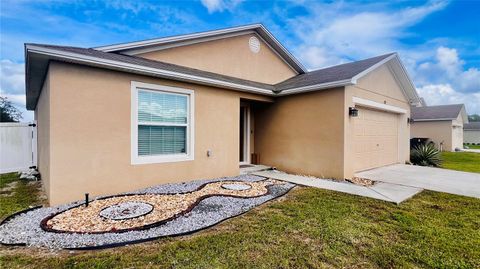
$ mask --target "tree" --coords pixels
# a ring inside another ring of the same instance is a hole
[[[468,116],[468,120],[471,122],[480,122],[480,115],[476,114],[473,114]]]
[[[1,97],[0,95],[0,122],[18,122],[21,118],[22,120],[22,112],[21,112],[13,105],[11,101],[9,101],[7,97]]]

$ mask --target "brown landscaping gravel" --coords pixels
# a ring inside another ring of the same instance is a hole
[[[345,180],[354,184],[364,186],[366,187],[373,186],[375,183],[376,182],[369,179],[357,177],[353,177],[352,179],[347,179]]]
[[[47,227],[56,231],[86,233],[91,233],[114,232],[121,230],[125,230],[138,228],[174,218],[179,215],[189,210],[197,202],[203,198],[213,195],[220,196],[249,197],[253,197],[265,195],[268,191],[266,186],[277,184],[281,184],[281,182],[271,179],[267,180],[254,182],[234,181],[221,181],[207,184],[198,190],[189,193],[169,194],[144,194],[120,196],[97,200],[92,201],[88,207],[82,206],[72,208],[56,215],[47,221]],[[115,220],[102,217],[98,214],[105,208],[127,202],[131,202],[148,203],[154,207],[151,213],[136,218],[121,220]],[[246,190],[231,190],[220,187],[225,183],[232,184],[245,184],[252,187]]]

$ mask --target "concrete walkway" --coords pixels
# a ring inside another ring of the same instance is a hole
[[[271,168],[271,167],[263,165],[245,165],[244,167],[240,166],[240,175],[248,174],[252,174],[250,173],[266,170]]]
[[[462,151],[467,152],[480,153],[480,149],[462,149]]]
[[[395,184],[380,182],[371,187],[366,187],[345,182],[337,182],[330,180],[294,175],[288,174],[283,172],[271,170],[252,172],[253,175],[256,175],[281,180],[301,185],[342,192],[377,199],[390,202],[399,203],[409,198],[422,191],[424,189],[413,187],[403,186]]]
[[[389,166],[377,168],[357,173],[356,176],[382,182],[410,187],[413,187],[454,194],[480,198],[480,173],[470,173],[446,169],[398,164],[397,164]]]

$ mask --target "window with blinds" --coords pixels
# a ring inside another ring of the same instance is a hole
[[[189,122],[188,109],[189,96],[185,94],[171,93],[139,89],[137,98],[138,102],[137,106],[138,110],[138,135],[137,142],[138,156],[164,155],[183,154],[187,154],[187,130]]]

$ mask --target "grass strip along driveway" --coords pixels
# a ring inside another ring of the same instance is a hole
[[[153,242],[107,250],[71,253],[67,251],[52,252],[26,248],[0,248],[0,268],[204,268],[254,268],[351,267],[374,268],[409,267],[434,268],[480,268],[480,248],[480,203],[479,199],[426,191],[398,206],[391,203],[330,191],[310,188],[295,188],[286,197],[254,209],[243,216],[232,219],[205,231],[190,236],[161,239]],[[34,201],[36,190],[22,191],[24,199]],[[16,211],[11,207],[5,208],[2,202],[2,215]],[[14,195],[7,199],[19,199]]]

